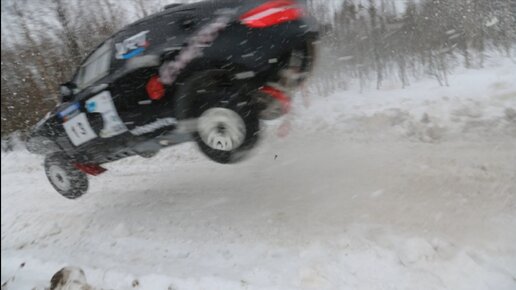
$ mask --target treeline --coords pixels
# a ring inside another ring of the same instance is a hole
[[[98,0],[14,0],[10,1],[2,1],[2,35],[1,58],[1,130],[2,136],[11,132],[25,129],[39,120],[53,107],[57,104],[59,84],[67,82],[82,59],[95,47],[126,24],[161,10],[165,4],[158,0],[128,0],[124,1]]]
[[[310,10],[322,23],[323,35],[318,69],[311,86],[313,92],[322,95],[336,89],[345,88],[349,80],[359,80],[361,87],[372,86],[380,88],[386,79],[398,79],[403,86],[409,86],[411,79],[428,75],[435,77],[440,84],[447,85],[449,72],[454,66],[483,67],[487,52],[497,51],[510,56],[515,41],[516,25],[516,0],[408,0],[403,3],[393,0],[343,0],[339,2],[323,0],[307,0]],[[36,122],[57,103],[57,92],[59,84],[68,80],[84,56],[102,41],[128,23],[162,9],[170,1],[152,0],[130,0],[124,1],[102,0],[15,0],[2,2],[1,95],[1,129],[2,135],[18,130],[23,130]]]
[[[359,80],[361,88],[372,85],[380,89],[385,79],[397,79],[403,87],[408,86],[411,79],[427,76],[433,77],[443,86],[448,85],[448,75],[452,68],[462,65],[467,68],[476,67],[483,67],[488,54],[497,53],[511,57],[516,39],[516,0],[408,0],[399,5],[401,1],[377,0],[343,0],[338,8],[318,5],[317,0],[311,0],[311,5],[314,12],[325,24],[325,34],[321,46],[324,51],[318,73],[319,79],[314,85],[324,92],[346,87],[348,80]]]

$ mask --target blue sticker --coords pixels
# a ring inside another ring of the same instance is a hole
[[[97,106],[97,105],[95,101],[90,101],[86,103],[86,110],[91,113],[95,111]]]
[[[62,111],[58,113],[58,116],[63,119],[64,119],[68,116],[74,113],[80,109],[80,104],[78,103],[74,103],[72,104]]]
[[[145,51],[145,48],[141,47],[142,48],[138,48],[128,53],[121,56],[124,60],[130,59],[134,57],[139,55]]]

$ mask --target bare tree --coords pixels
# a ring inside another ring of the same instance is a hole
[[[64,43],[69,51],[69,56],[73,61],[73,63],[79,63],[81,56],[78,42],[77,37],[74,33],[71,27],[69,14],[67,13],[65,5],[63,0],[53,0],[54,5],[55,3],[56,9],[57,19],[63,30],[64,39]]]

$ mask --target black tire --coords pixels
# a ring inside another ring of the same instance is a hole
[[[202,135],[200,128],[198,126],[198,131],[193,135],[201,151],[209,158],[217,163],[226,164],[232,164],[244,160],[248,155],[249,151],[255,147],[259,140],[260,124],[258,113],[250,103],[245,101],[238,102],[236,99],[226,104],[221,103],[207,104],[198,109],[198,122],[200,125],[202,119],[205,114],[218,111],[236,118],[237,115],[241,120],[241,126],[239,126],[242,130],[243,141],[239,142],[238,146],[231,148],[231,150],[219,150],[210,145]],[[223,122],[216,125],[223,128],[220,130],[224,130]]]
[[[66,198],[69,199],[77,199],[87,192],[89,185],[88,178],[86,174],[80,171],[73,166],[71,161],[62,153],[53,153],[45,157],[44,165],[46,174],[48,179],[56,191]]]

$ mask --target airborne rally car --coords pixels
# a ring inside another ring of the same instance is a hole
[[[313,64],[314,44],[318,36],[316,23],[306,12],[302,1],[286,0],[219,0],[183,5],[169,5],[161,12],[140,20],[126,27],[102,43],[83,61],[71,81],[61,86],[62,103],[35,126],[29,138],[27,146],[31,152],[45,155],[45,170],[49,180],[56,190],[64,196],[71,199],[79,197],[89,189],[87,175],[98,175],[104,172],[103,164],[131,156],[152,157],[162,148],[190,141],[197,142],[201,151],[211,159],[220,163],[233,163],[241,160],[256,143],[259,137],[261,119],[275,119],[288,112],[290,101],[289,92],[301,84],[307,77]]]

